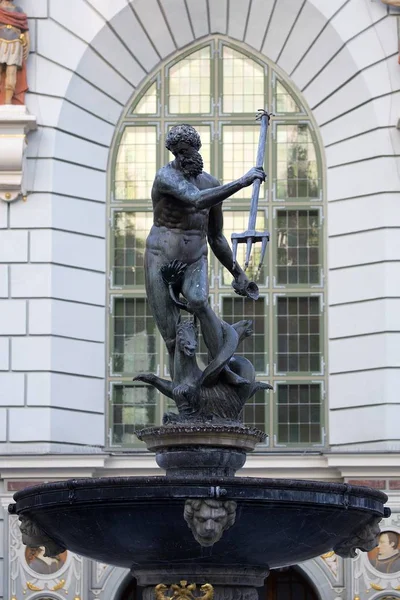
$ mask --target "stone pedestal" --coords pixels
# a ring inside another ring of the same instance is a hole
[[[23,196],[25,192],[23,181],[24,167],[24,160],[26,145],[26,136],[29,131],[36,129],[36,117],[29,114],[25,106],[3,105],[0,108],[0,199],[9,202],[15,200],[21,195]]]
[[[206,477],[233,477],[237,471],[245,465],[247,453],[252,452],[258,443],[265,441],[266,435],[262,432],[239,423],[224,424],[197,422],[183,422],[170,424],[160,427],[148,428],[135,432],[139,439],[145,442],[148,450],[155,452],[157,465],[166,470],[167,477],[183,477],[187,478]]]

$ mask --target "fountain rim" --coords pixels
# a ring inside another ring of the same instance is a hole
[[[26,488],[15,493],[13,497],[15,501],[15,512],[49,506],[54,506],[54,502],[33,503],[29,506],[31,498],[47,494],[63,495],[68,492],[67,497],[59,498],[58,503],[75,505],[85,501],[77,497],[80,491],[93,489],[97,490],[115,488],[123,489],[134,488],[158,488],[158,498],[174,499],[165,488],[180,488],[183,495],[179,494],[177,499],[181,499],[184,494],[188,497],[209,497],[205,495],[204,488],[217,489],[229,486],[230,492],[244,488],[249,491],[249,498],[242,497],[243,500],[250,499],[257,500],[250,492],[256,488],[260,490],[274,490],[332,494],[344,497],[351,507],[350,499],[356,497],[368,498],[383,505],[388,500],[388,496],[382,491],[362,486],[355,486],[344,483],[329,482],[314,480],[239,477],[203,477],[183,478],[175,477],[171,479],[165,476],[92,478],[82,478],[37,485]],[[96,503],[113,501],[110,497],[98,499]],[[231,499],[236,494],[229,493],[225,497]],[[128,495],[125,500],[130,501]],[[165,494],[161,493],[164,487]],[[153,494],[151,498],[156,499]]]

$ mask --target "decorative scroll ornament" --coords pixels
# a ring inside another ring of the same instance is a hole
[[[61,579],[55,586],[53,586],[52,590],[55,591],[62,589],[65,587],[66,581],[65,579]]]
[[[368,552],[374,549],[378,544],[380,532],[379,524],[382,519],[379,517],[373,517],[373,519],[360,530],[359,530],[351,537],[334,547],[334,552],[338,555],[344,558],[355,558],[357,555],[356,550],[358,549],[364,552]]]
[[[23,515],[19,517],[21,522],[20,525],[20,529],[22,536],[22,541],[24,545],[32,548],[36,548],[41,546],[45,548],[45,552],[44,556],[49,557],[56,557],[67,549],[52,539],[42,530],[26,516]]]
[[[45,588],[41,587],[35,585],[28,581],[26,584],[28,589],[32,591],[43,591],[44,589]]]
[[[373,583],[371,583],[370,586],[372,589],[379,591],[382,591],[384,588],[381,586],[377,584]]]
[[[166,594],[168,586],[164,584],[158,584],[155,588],[155,600],[213,600],[214,596],[214,589],[212,585],[208,583],[201,586],[200,590],[204,595],[194,595],[196,588],[196,583],[188,584],[187,580],[181,580],[179,584],[172,584],[169,589],[170,595]]]
[[[62,579],[56,584],[50,588],[51,590],[56,591],[64,588],[66,583],[66,579]],[[26,583],[27,588],[32,591],[44,591],[45,587],[40,587],[28,581]]]
[[[202,546],[211,546],[220,540],[224,532],[234,524],[236,519],[236,512],[237,504],[233,501],[225,501],[210,499],[187,499],[185,503],[184,513],[184,517],[196,540]]]

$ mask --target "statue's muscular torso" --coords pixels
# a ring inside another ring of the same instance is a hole
[[[219,182],[209,174],[204,172],[196,178],[186,180],[181,172],[176,169],[170,163],[161,169],[155,180],[152,191],[152,195],[154,218],[154,223],[147,239],[146,247],[149,252],[156,255],[161,255],[166,262],[177,259],[190,264],[196,261],[203,256],[207,257],[207,238],[210,210],[209,208],[200,209],[193,204],[189,204],[170,194],[165,193],[160,182],[164,176],[168,177],[172,168],[174,181],[178,186],[180,181],[184,183],[188,181],[201,190],[218,186]]]

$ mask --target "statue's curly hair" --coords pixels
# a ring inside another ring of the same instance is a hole
[[[181,124],[175,126],[170,129],[167,135],[165,144],[166,148],[172,152],[175,156],[179,152],[181,143],[189,145],[199,152],[202,145],[199,133],[197,132],[195,128],[188,124]]]

